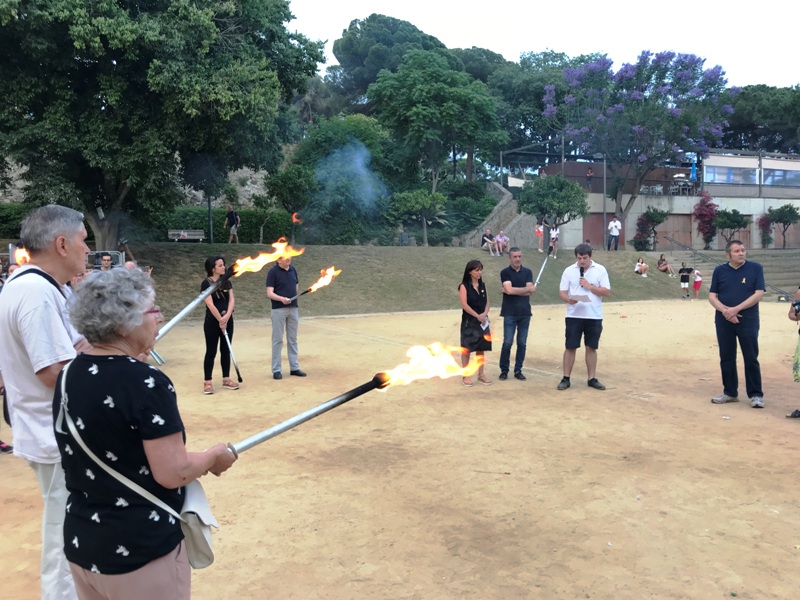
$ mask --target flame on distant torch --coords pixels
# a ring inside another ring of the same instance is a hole
[[[483,339],[488,342],[492,342],[492,338],[491,334],[484,334]]]
[[[292,223],[298,224],[302,224],[303,222],[303,220],[298,217],[298,213],[296,212],[292,214]]]
[[[334,266],[329,267],[320,271],[321,277],[317,282],[307,289],[310,292],[314,292],[321,287],[329,285],[334,277],[338,276],[342,272],[341,269],[336,270]]]
[[[23,248],[17,248],[14,253],[14,262],[18,265],[22,265],[30,261],[30,256],[27,250]]]
[[[256,258],[245,258],[237,260],[234,266],[234,276],[238,276],[245,272],[258,272],[268,264],[276,261],[280,258],[289,258],[302,255],[305,248],[295,249],[287,243],[283,237],[271,245],[276,251],[272,253],[260,253]]]
[[[467,352],[464,348],[455,346],[445,346],[438,342],[427,346],[415,346],[410,348],[406,354],[410,359],[408,363],[400,365],[392,370],[385,371],[385,375],[389,378],[388,385],[406,385],[418,379],[427,379],[438,377],[443,379],[457,376],[466,377],[475,374],[481,366],[477,360],[471,361],[465,368],[455,361]]]

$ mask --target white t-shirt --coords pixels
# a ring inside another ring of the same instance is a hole
[[[556,239],[559,237],[559,232],[560,232],[559,228],[555,227],[557,228],[551,228],[549,233],[550,237],[551,240]]]
[[[0,361],[14,436],[14,454],[33,462],[53,464],[61,461],[54,435],[52,406],[54,389],[45,386],[35,374],[53,364],[72,359],[77,355],[73,345],[82,338],[69,323],[65,299],[55,286],[39,275],[28,275],[15,281],[25,271],[38,268],[31,265],[24,265],[8,280],[0,296]]]
[[[616,218],[610,222],[608,226],[609,234],[613,236],[618,236],[620,232],[621,228],[621,224]]]
[[[587,289],[580,286],[580,270],[576,262],[565,269],[562,275],[559,288],[562,291],[567,291],[569,296],[588,296],[589,301],[580,301],[575,304],[567,304],[567,317],[599,320],[603,319],[602,306],[602,297],[598,296]],[[603,266],[592,261],[591,265],[584,273],[584,277],[591,285],[611,289],[607,271]]]
[[[694,281],[698,282],[702,282],[702,277],[699,271],[695,269],[694,274]]]

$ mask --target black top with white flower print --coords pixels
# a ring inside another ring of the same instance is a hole
[[[93,356],[80,354],[69,367],[66,385],[69,412],[86,446],[110,467],[146,489],[179,512],[183,503],[182,489],[173,490],[162,487],[153,477],[143,446],[143,440],[158,439],[184,430],[174,388],[169,378],[156,368],[126,356]],[[86,454],[70,433],[65,422],[62,433],[55,431],[69,492],[64,529],[65,554],[68,560],[88,570],[105,574],[119,574],[133,571],[173,550],[183,538],[180,522],[109,475]],[[61,400],[61,376],[59,376],[53,404],[53,414],[58,416]]]

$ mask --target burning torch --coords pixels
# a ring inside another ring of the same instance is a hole
[[[245,272],[259,272],[264,266],[281,258],[287,258],[302,255],[305,249],[296,249],[289,245],[283,237],[271,245],[276,250],[271,253],[262,253],[254,258],[244,258],[238,260],[226,270],[225,274],[200,294],[174,317],[160,329],[156,341],[157,342],[182,319],[214,292],[226,281],[235,276],[237,277]]]
[[[455,355],[461,356],[466,353],[465,348],[446,346],[436,343],[429,346],[415,346],[407,350],[408,362],[388,371],[378,373],[365,383],[334,398],[268,429],[254,435],[238,443],[229,445],[229,449],[236,455],[277,436],[293,428],[375,389],[383,390],[392,385],[406,385],[418,379],[447,378],[456,376],[467,377],[477,372],[480,365],[476,359],[464,368],[456,362]]]
[[[341,269],[336,270],[334,266],[320,270],[321,275],[320,279],[314,284],[302,292],[294,296],[289,299],[290,302],[298,298],[298,297],[317,290],[321,287],[329,285],[333,279],[341,273]]]

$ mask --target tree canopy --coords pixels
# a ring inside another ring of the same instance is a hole
[[[729,210],[727,209],[721,209],[717,211],[716,216],[713,222],[714,226],[727,243],[731,241],[739,231],[747,228],[751,222],[749,218],[742,214],[736,209]]]
[[[365,95],[369,86],[377,80],[378,73],[384,69],[394,72],[398,68],[407,52],[411,50],[425,50],[444,49],[445,45],[436,38],[421,31],[417,27],[406,21],[378,14],[373,14],[362,20],[353,20],[340,38],[333,43],[333,53],[342,68],[341,84],[343,89],[353,100],[358,101]]]
[[[0,157],[26,166],[27,198],[32,201],[72,204],[84,209],[99,248],[115,246],[121,212],[150,216],[170,209],[179,198],[180,174],[195,156],[211,156],[211,162],[224,168],[278,166],[282,134],[279,104],[301,90],[322,59],[321,44],[287,31],[284,25],[291,19],[288,1],[225,2],[173,0],[133,3],[78,3],[67,0],[0,0],[0,82],[4,92],[0,112]]]
[[[634,204],[643,181],[653,169],[666,163],[681,163],[686,152],[696,152],[702,155],[719,144],[733,107],[724,103],[725,80],[723,71],[719,66],[704,70],[704,59],[693,55],[664,52],[655,54],[642,52],[635,64],[624,64],[616,73],[611,70],[611,61],[604,56],[576,68],[565,68],[562,74],[567,91],[561,96],[555,86],[548,86],[544,98],[546,105],[543,115],[561,126],[576,153],[593,155],[599,153],[605,156],[610,170],[620,176],[634,180],[633,193],[624,205],[622,185],[616,185],[616,215],[624,219]]]
[[[466,149],[484,145],[490,146],[503,140],[504,136],[497,123],[495,101],[485,85],[453,67],[453,55],[443,51],[432,52],[413,50],[406,55],[396,73],[384,70],[379,73],[377,82],[368,87],[368,96],[376,103],[379,121],[396,134],[397,139],[430,171],[431,193],[436,192],[443,164],[451,148],[456,145]]]
[[[589,213],[589,206],[587,200],[587,191],[577,182],[558,176],[552,176],[543,178],[538,178],[533,182],[528,182],[523,186],[518,203],[519,212],[533,215],[537,217],[546,217],[551,226],[557,227],[578,218],[586,217]]]
[[[734,111],[729,120],[730,122],[723,139],[724,147],[753,151],[763,151],[783,153],[800,153],[800,87],[790,88],[779,88],[763,85],[753,85],[742,88],[731,101]]]

